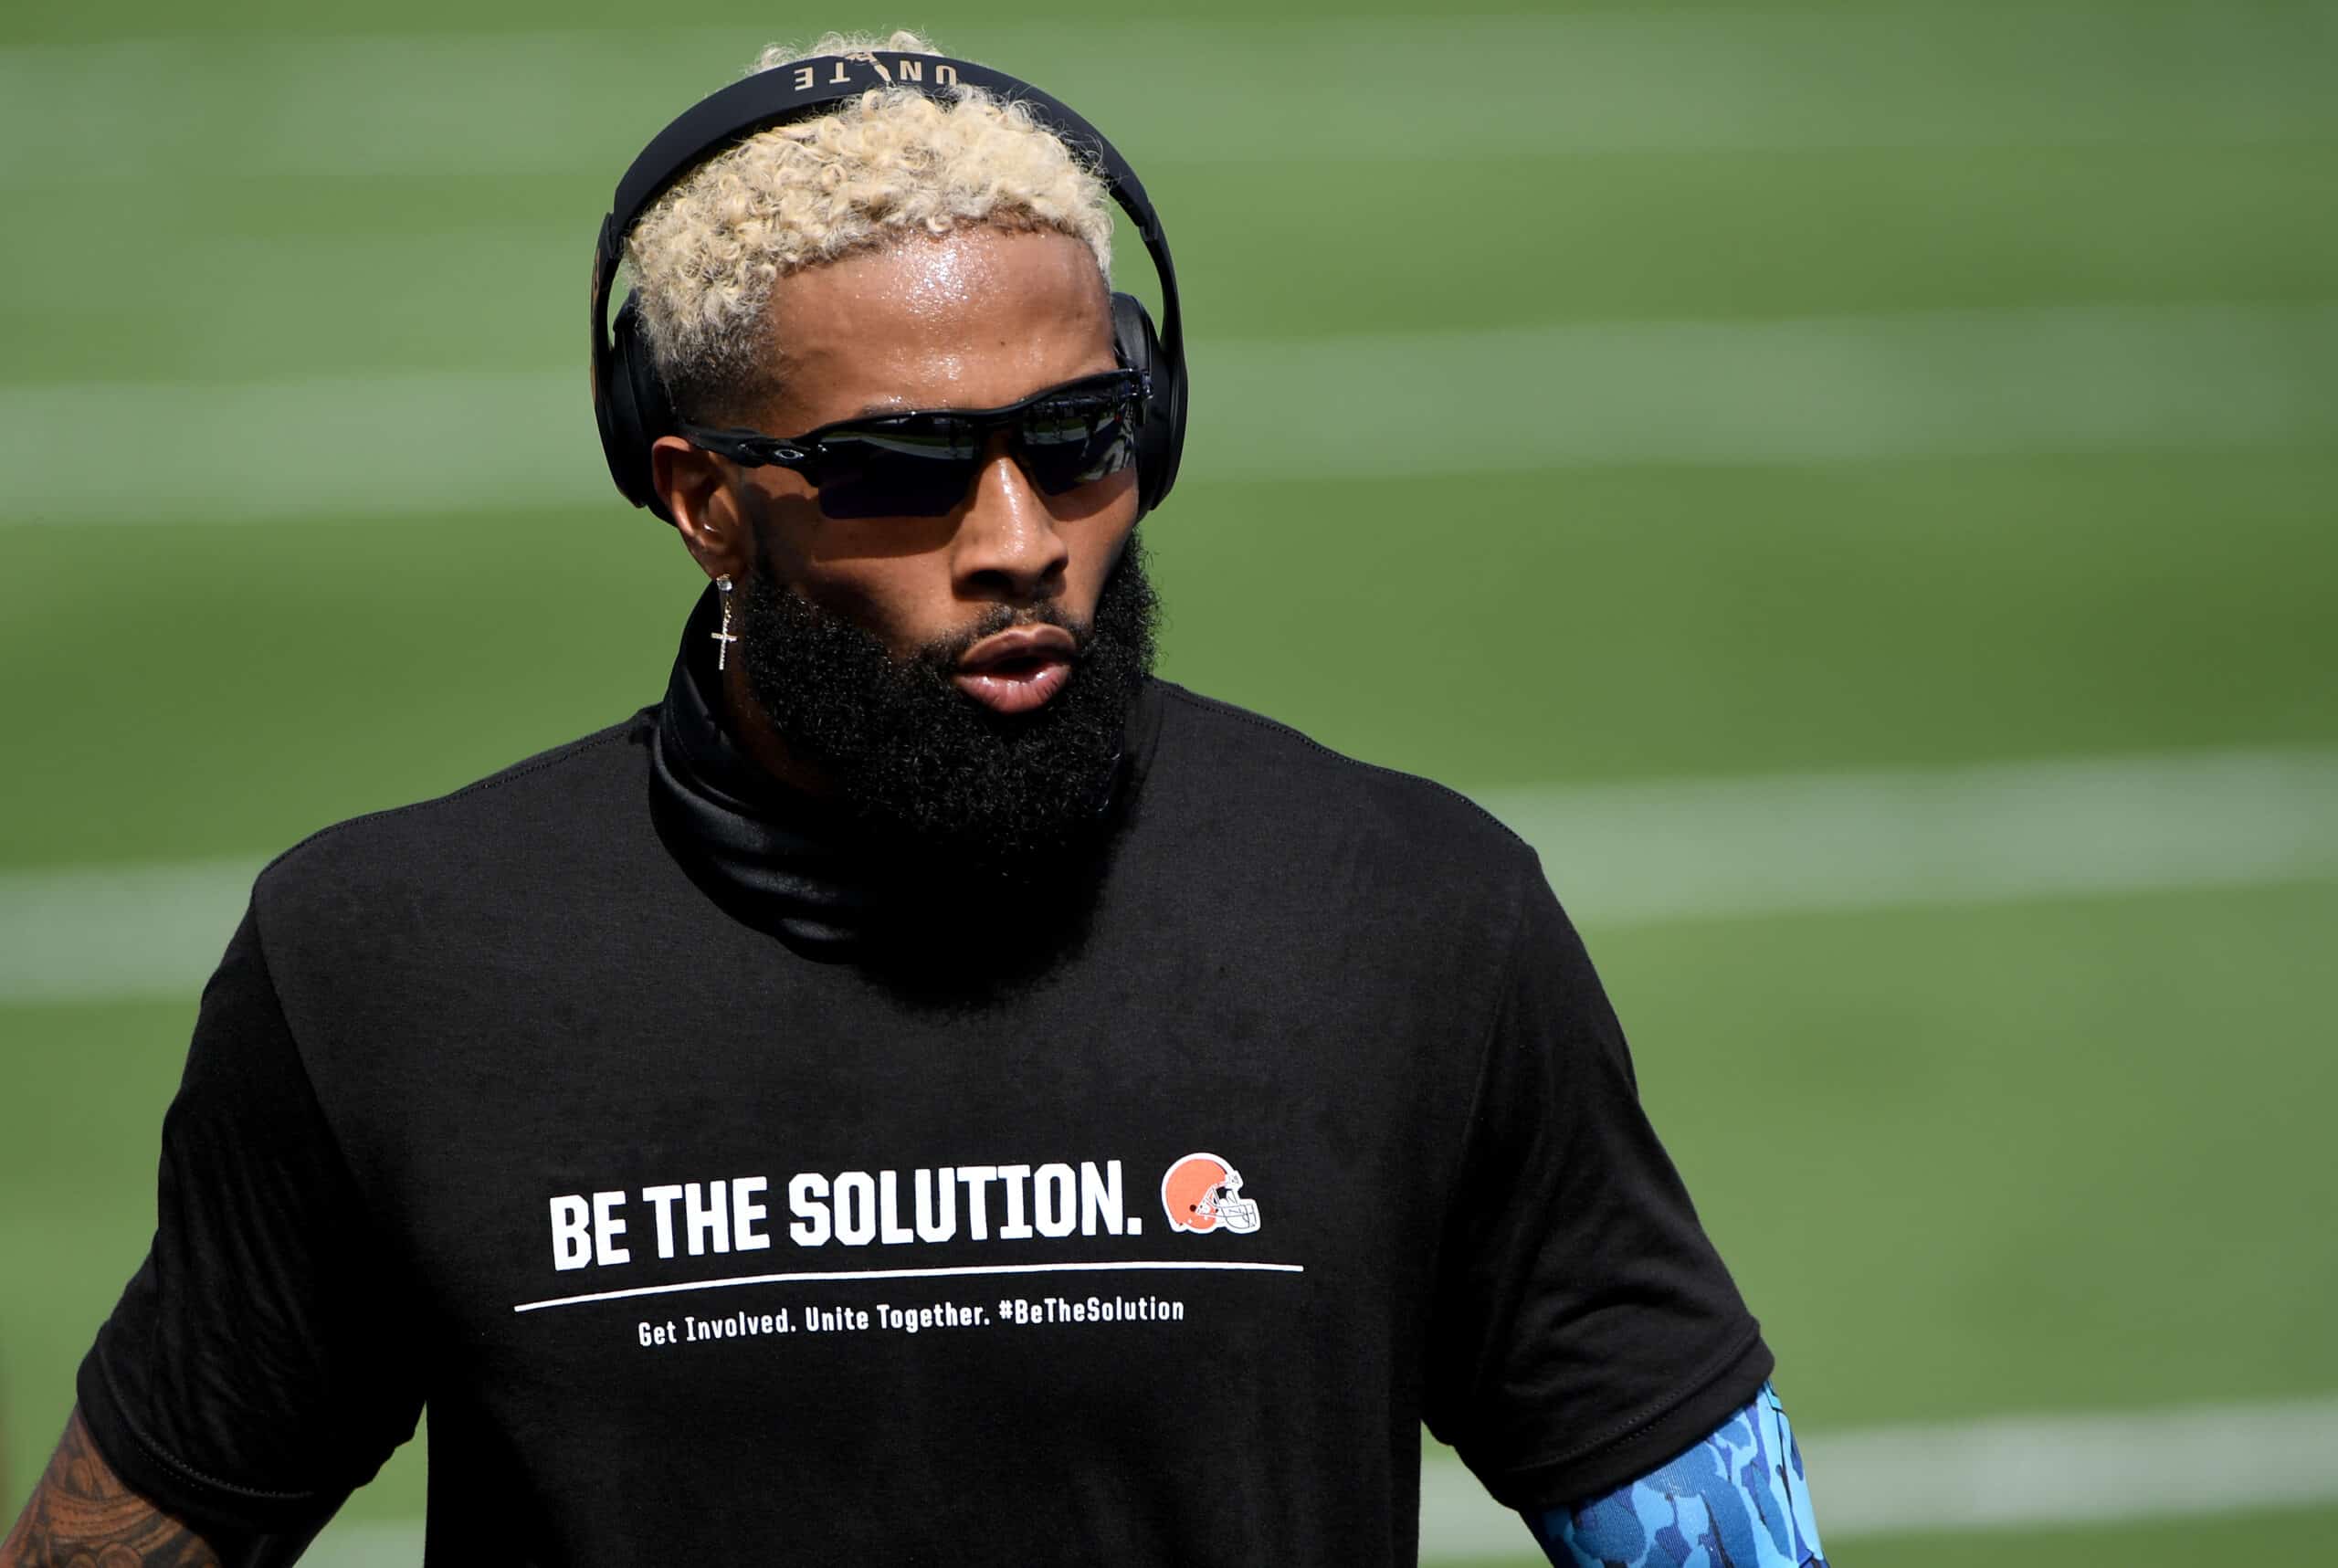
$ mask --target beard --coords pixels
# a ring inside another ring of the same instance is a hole
[[[853,817],[900,849],[902,863],[932,879],[1032,884],[1077,862],[1096,841],[1115,785],[1129,711],[1153,667],[1158,605],[1137,537],[1132,534],[1089,622],[1081,624],[1050,603],[1017,608],[996,605],[962,631],[899,658],[861,625],[806,600],[777,579],[763,550],[741,589],[739,645],[750,689],[789,749],[827,774]],[[1058,626],[1076,642],[1069,678],[1051,700],[1028,712],[1004,715],[973,701],[951,679],[958,661],[976,641],[1013,626]]]

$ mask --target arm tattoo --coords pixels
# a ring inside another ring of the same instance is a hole
[[[0,1563],[11,1568],[219,1568],[219,1557],[194,1531],[124,1486],[97,1449],[77,1408],[44,1475],[14,1529],[0,1546]]]
[[[1547,1557],[1561,1568],[1688,1568],[1691,1564],[1727,1564],[1733,1568],[1826,1568],[1798,1447],[1774,1389],[1765,1383],[1754,1401],[1731,1416],[1705,1440],[1656,1470],[1600,1498],[1526,1517]]]

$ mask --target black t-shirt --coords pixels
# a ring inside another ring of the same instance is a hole
[[[132,1488],[202,1526],[300,1533],[364,1480],[430,1411],[429,1556],[439,1563],[1411,1563],[1416,1555],[1418,1428],[1425,1420],[1510,1505],[1548,1507],[1612,1488],[1690,1445],[1755,1393],[1772,1361],[1639,1107],[1625,1044],[1584,951],[1525,845],[1458,795],[1342,757],[1265,720],[1156,681],[1137,706],[1081,931],[1061,960],[971,995],[914,984],[852,955],[851,840],[813,807],[728,778],[690,640],[665,702],[444,798],[329,828],[271,864],[204,996],[183,1086],[165,1122],[156,1238],[79,1373],[79,1401],[101,1450]],[[987,930],[985,901],[959,892],[932,929]]]

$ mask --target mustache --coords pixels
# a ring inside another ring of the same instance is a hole
[[[1074,641],[1073,663],[1084,662],[1097,636],[1094,620],[1082,622],[1051,602],[1022,606],[994,605],[968,626],[920,647],[909,659],[943,679],[955,670],[964,655],[977,643],[998,633],[1019,627],[1046,626],[1065,631]]]
[[[1125,744],[1128,716],[1151,674],[1157,602],[1133,533],[1083,621],[1057,595],[957,603],[953,609],[970,617],[921,647],[897,651],[847,613],[822,607],[777,578],[767,552],[748,578],[738,650],[754,697],[788,744],[829,776],[851,813],[922,862],[927,880],[973,876],[995,891],[1001,879],[1023,886],[1064,886],[1101,830],[1096,805],[1106,797]],[[1002,715],[971,700],[952,678],[975,642],[1016,627],[1051,627],[1072,641],[1078,672],[1048,703],[1028,713]]]
[[[1088,661],[1098,635],[1095,620],[1080,621],[1051,599],[1022,606],[994,603],[967,626],[895,658],[892,662],[919,669],[945,685],[965,654],[983,638],[1019,626],[1048,626],[1065,631],[1074,641],[1072,662],[1076,665]],[[774,596],[793,592],[779,580],[773,565],[773,552],[765,548],[752,565],[750,574]],[[1142,579],[1143,568],[1141,559],[1134,566],[1135,574]],[[1117,566],[1112,576],[1117,579],[1121,574]]]

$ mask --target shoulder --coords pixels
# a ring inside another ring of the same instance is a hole
[[[1166,797],[1191,824],[1210,834],[1341,858],[1354,857],[1446,883],[1464,882],[1483,889],[1488,883],[1542,879],[1534,851],[1499,819],[1459,791],[1429,779],[1352,758],[1276,720],[1165,681],[1156,681],[1164,715],[1148,792]]]
[[[642,710],[625,721],[530,757],[440,796],[348,819],[315,832],[270,860],[255,883],[253,907],[270,940],[282,929],[331,922],[334,911],[362,907],[375,919],[402,904],[416,908],[454,889],[474,889],[513,873],[539,880],[566,861],[582,862],[595,847],[606,851],[611,829],[630,817],[646,817],[643,796],[651,710]]]

